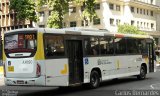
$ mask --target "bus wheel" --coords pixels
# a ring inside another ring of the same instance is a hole
[[[146,78],[146,70],[144,66],[141,66],[140,73],[137,77],[137,79],[142,80]]]
[[[100,83],[100,76],[97,71],[92,71],[90,77],[90,88],[95,88],[99,87]]]

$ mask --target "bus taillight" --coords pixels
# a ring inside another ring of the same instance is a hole
[[[6,77],[6,72],[5,63],[3,63],[3,65],[4,69],[3,67],[4,73],[4,77]]]
[[[38,78],[41,74],[41,68],[39,64],[37,64],[37,67],[36,74]]]

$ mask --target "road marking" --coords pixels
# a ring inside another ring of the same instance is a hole
[[[151,89],[154,89],[153,85],[150,85]]]
[[[160,83],[154,83],[156,84],[152,84],[149,86],[153,89],[155,89],[154,86],[159,84],[160,86]]]

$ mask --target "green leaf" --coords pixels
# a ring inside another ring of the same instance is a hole
[[[130,24],[126,24],[122,25],[118,25],[118,33],[129,34],[136,34],[145,35],[146,33],[142,31],[140,31],[137,27],[129,25]]]

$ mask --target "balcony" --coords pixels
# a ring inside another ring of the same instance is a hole
[[[130,0],[128,1],[133,2],[139,4],[143,4],[152,6],[156,6],[156,1],[154,0],[153,1],[149,0]]]

